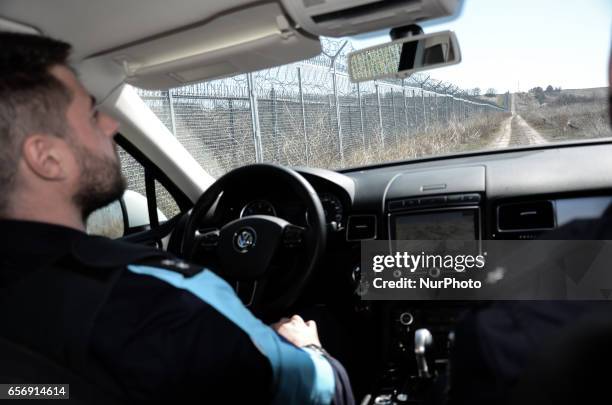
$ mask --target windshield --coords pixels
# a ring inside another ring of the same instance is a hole
[[[348,79],[346,55],[353,50],[388,41],[388,34],[338,39],[322,38],[323,53],[312,59],[248,74],[157,92],[138,90],[142,98],[204,168],[215,178],[240,165],[258,162],[271,162],[292,166],[308,166],[338,169],[445,154],[611,136],[607,113],[607,67],[610,44],[610,23],[612,19],[612,4],[605,0],[573,2],[517,0],[512,2],[497,0],[467,0],[458,18],[446,23],[424,25],[425,33],[449,29],[456,31],[464,60],[458,65],[417,74],[403,80],[381,80],[354,84]]]

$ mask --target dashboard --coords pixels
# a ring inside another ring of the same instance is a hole
[[[296,306],[296,312],[309,308],[324,308],[325,316],[300,312],[306,317],[316,319],[325,346],[347,367],[358,398],[369,392],[378,392],[417,372],[414,350],[415,331],[424,327],[430,331],[434,342],[427,355],[442,375],[448,362],[451,331],[464,313],[480,303],[464,301],[365,301],[360,285],[361,242],[372,240],[427,240],[448,239],[478,241],[507,239],[526,240],[545,237],[545,233],[576,220],[598,219],[612,203],[612,142],[599,142],[548,145],[425,159],[338,172],[306,167],[295,168],[315,189],[324,207],[328,231],[326,252]],[[296,225],[308,226],[308,212],[291,190],[276,188],[274,183],[251,179],[221,197],[215,214],[221,224],[243,216],[261,214],[278,216]]]
[[[339,353],[348,368],[354,367],[355,387],[372,387],[372,372],[359,376],[359,370],[379,370],[378,387],[389,386],[398,373],[415,374],[414,353],[414,331],[423,327],[431,331],[434,343],[429,355],[436,366],[447,363],[449,336],[462,313],[479,303],[452,301],[363,301],[359,285],[360,265],[360,243],[365,240],[419,239],[424,240],[446,239],[475,240],[515,239],[522,240],[544,237],[547,232],[576,220],[599,218],[612,203],[612,143],[601,142],[594,144],[559,145],[420,160],[365,169],[348,170],[340,173],[325,170],[302,168],[297,169],[315,188],[320,195],[329,198],[328,193],[335,196],[326,201],[328,222],[336,221],[342,226],[329,241],[326,255],[310,291],[306,291],[304,301],[310,304],[326,303],[335,309],[336,315],[347,328],[352,344],[343,343],[329,349]],[[364,345],[372,349],[373,343],[377,350],[363,351]],[[359,365],[352,362],[358,352]]]

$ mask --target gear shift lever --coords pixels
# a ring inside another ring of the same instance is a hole
[[[431,376],[429,372],[428,367],[427,361],[425,356],[427,347],[433,343],[433,337],[428,329],[423,328],[415,331],[414,351],[417,363],[418,375],[421,378],[430,378]]]

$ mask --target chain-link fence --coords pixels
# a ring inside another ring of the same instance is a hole
[[[346,167],[357,153],[365,155],[374,150],[390,149],[434,126],[464,121],[479,116],[507,110],[507,102],[501,106],[468,96],[466,92],[453,85],[434,80],[424,75],[414,75],[408,79],[376,81],[357,84],[351,83],[346,72],[346,55],[352,48],[338,41],[325,40],[324,53],[310,60],[225,79],[158,92],[137,90],[143,99],[202,166],[212,175],[216,177],[238,166],[256,162],[272,162],[293,166],[306,165],[333,168]]]

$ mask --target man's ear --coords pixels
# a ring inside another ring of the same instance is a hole
[[[67,176],[65,164],[67,157],[67,146],[61,138],[55,136],[43,134],[35,134],[27,137],[24,142],[22,148],[22,156],[26,164],[34,174],[46,180],[55,181],[64,180]]]

